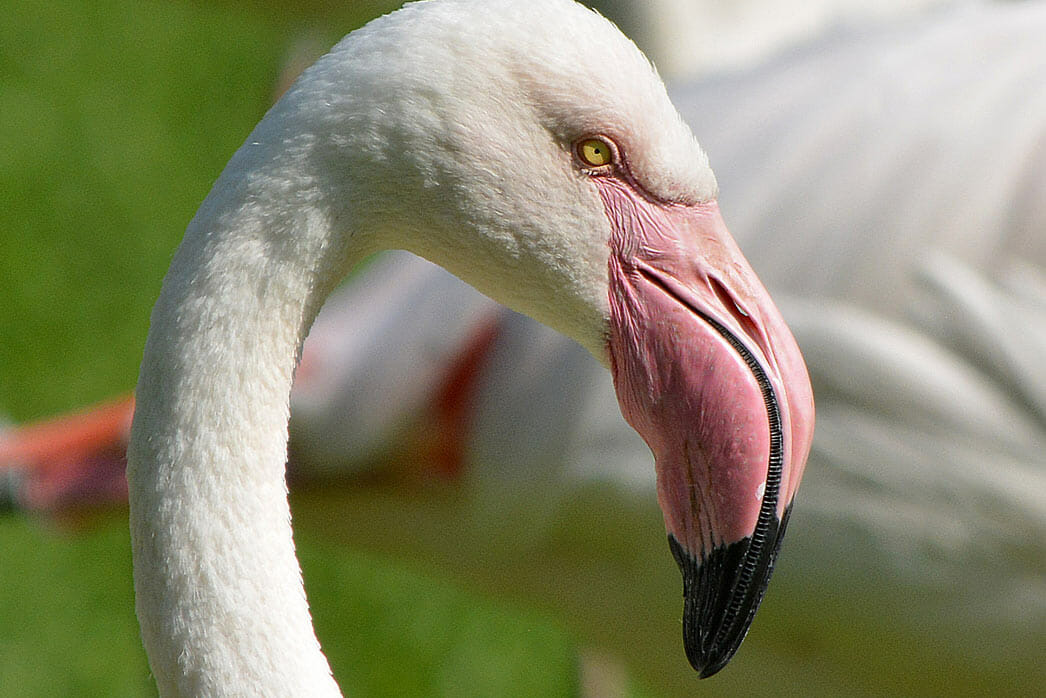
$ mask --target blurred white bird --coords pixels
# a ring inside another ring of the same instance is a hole
[[[898,21],[917,19],[942,7],[975,0],[824,0],[734,0],[728,3],[717,0],[588,0],[585,4],[591,5],[613,21],[644,50],[655,63],[663,78],[670,80],[691,79],[717,71],[752,66],[796,45],[837,30],[859,27],[885,26]]]

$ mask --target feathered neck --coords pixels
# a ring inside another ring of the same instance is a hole
[[[322,202],[284,208],[282,197],[260,196],[279,183],[233,179],[230,167],[191,224],[169,272],[155,308],[137,390],[138,405],[130,442],[128,471],[137,609],[153,671],[163,695],[213,695],[233,686],[247,694],[338,695],[338,691],[313,631],[292,538],[284,477],[289,396],[298,350],[327,288],[324,258],[329,231]]]

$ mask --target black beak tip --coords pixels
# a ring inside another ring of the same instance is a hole
[[[697,672],[700,679],[706,679],[716,674],[725,667],[732,657],[736,650],[736,648],[723,652],[715,652],[714,650],[702,656],[693,656],[687,647],[687,656],[691,665]]]
[[[699,678],[703,679],[708,678],[714,675],[724,668],[731,658],[733,653],[731,653],[718,657],[708,657],[709,663],[702,668],[695,667],[699,674]]]
[[[723,669],[736,652],[747,633],[770,578],[790,511],[790,507],[780,521],[774,516],[763,537],[756,535],[730,544],[717,547],[700,559],[691,554],[670,534],[669,545],[682,573],[684,592],[683,637],[687,658],[701,678],[708,678]]]

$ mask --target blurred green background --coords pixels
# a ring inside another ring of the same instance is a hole
[[[344,689],[357,695],[767,695],[1027,695],[1042,687],[1041,657],[1013,654],[992,662],[972,660],[934,630],[879,613],[887,591],[870,577],[859,588],[792,566],[787,550],[749,638],[732,665],[712,681],[699,682],[686,664],[680,641],[681,588],[657,508],[593,486],[564,504],[500,501],[492,512],[460,488],[449,484],[419,488],[375,486],[295,492],[293,504],[305,575],[319,634]],[[0,0],[0,389],[0,414],[19,422],[87,405],[133,388],[152,304],[183,229],[226,161],[272,102],[282,69],[301,46],[325,46],[397,2],[113,0],[31,2]],[[134,619],[125,513],[116,511],[76,527],[14,514],[0,516],[0,696],[105,696],[154,694]]]

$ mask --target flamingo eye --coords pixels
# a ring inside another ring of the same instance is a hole
[[[587,138],[578,142],[576,149],[577,154],[582,163],[591,167],[601,167],[613,163],[615,152],[606,140],[599,138]]]

